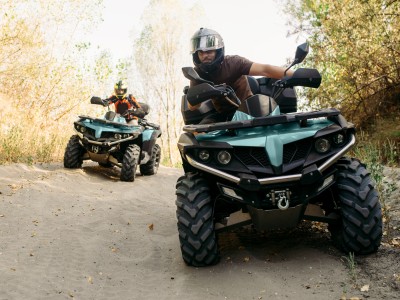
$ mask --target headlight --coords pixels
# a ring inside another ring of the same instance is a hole
[[[210,155],[209,151],[204,149],[205,150],[201,150],[198,155],[199,159],[203,161],[207,161],[210,157]]]
[[[228,151],[224,150],[222,150],[218,152],[217,157],[218,162],[223,165],[227,165],[231,160],[231,155]]]
[[[122,135],[118,133],[116,133],[115,135],[114,133],[114,138],[117,139],[121,139],[122,137]]]
[[[345,139],[343,134],[341,133],[337,133],[339,134],[335,134],[333,137],[333,140],[334,144],[339,145],[343,144]]]
[[[315,141],[315,147],[316,151],[322,154],[328,152],[330,150],[331,146],[329,140],[328,140],[324,138],[320,138]]]
[[[79,126],[79,131],[82,133],[86,132],[86,127],[81,126],[80,128]]]

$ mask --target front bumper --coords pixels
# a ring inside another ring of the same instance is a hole
[[[190,165],[195,168],[234,183],[248,190],[257,190],[257,186],[259,187],[267,185],[301,181],[310,184],[321,178],[318,174],[321,174],[334,164],[339,159],[344,156],[345,153],[349,151],[356,141],[354,133],[352,134],[349,143],[342,149],[319,166],[311,167],[306,168],[301,174],[295,174],[272,177],[259,178],[247,174],[243,174],[236,176],[201,163],[192,158],[190,155],[186,154],[185,158]]]

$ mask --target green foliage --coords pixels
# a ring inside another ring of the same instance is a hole
[[[349,273],[349,276],[352,284],[356,284],[357,278],[357,272],[356,270],[357,264],[355,260],[354,253],[351,252],[347,255],[349,256],[343,256],[343,258],[346,262]]]
[[[88,99],[93,88],[88,79],[87,71],[82,68],[82,60],[91,45],[81,40],[88,28],[97,24],[94,17],[99,15],[101,0],[90,0],[85,2],[74,0],[57,1],[35,0],[30,1],[22,0],[0,0],[2,11],[0,18],[0,87],[0,103],[3,108],[0,112],[0,163],[9,162],[22,162],[47,161],[61,158],[66,141],[72,130],[72,122],[78,114],[83,112],[82,100]]]
[[[57,160],[63,156],[65,146],[67,142],[67,137],[72,133],[68,130],[63,134],[61,134],[57,131],[49,134],[46,130],[41,131],[35,130],[35,127],[28,127],[20,124],[12,126],[5,134],[0,134],[0,164],[20,162],[31,164],[35,162],[49,162]]]
[[[23,129],[17,126],[13,126],[8,132],[7,134],[1,137],[0,158],[0,163],[8,162],[12,162],[15,157],[21,157],[24,150],[24,142],[22,138],[21,139]]]
[[[287,0],[288,6],[286,10],[292,17],[290,24],[293,29],[292,34],[305,34],[308,38],[313,51],[306,61],[321,72],[323,79],[321,87],[316,90],[309,89],[306,93],[310,106],[314,108],[327,107],[336,107],[342,110],[343,114],[359,126],[366,126],[374,122],[375,118],[381,116],[399,106],[400,88],[400,26],[400,1],[379,0],[365,1],[361,0],[351,1],[341,0],[337,1],[321,0]]]

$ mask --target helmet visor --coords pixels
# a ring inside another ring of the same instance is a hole
[[[206,36],[202,36],[194,38],[190,41],[192,42],[191,47],[191,52],[192,54],[199,50],[206,51],[211,50],[215,50],[219,49],[223,47],[223,41],[219,36],[215,35],[208,35]]]
[[[126,91],[124,90],[126,89],[116,89],[116,91],[115,91],[117,95],[124,95]]]

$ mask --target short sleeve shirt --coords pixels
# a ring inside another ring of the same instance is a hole
[[[212,73],[204,73],[199,68],[195,68],[201,77],[207,80],[211,81],[216,84],[220,84],[225,83],[233,88],[238,98],[242,101],[253,95],[247,79],[245,75],[248,75],[253,62],[243,57],[236,55],[231,56],[227,55],[224,59],[219,69]],[[224,111],[223,103],[218,103],[218,101],[213,100],[213,104],[218,112]],[[232,109],[232,107],[228,104],[227,109]],[[195,85],[195,83],[191,82],[191,85]]]

